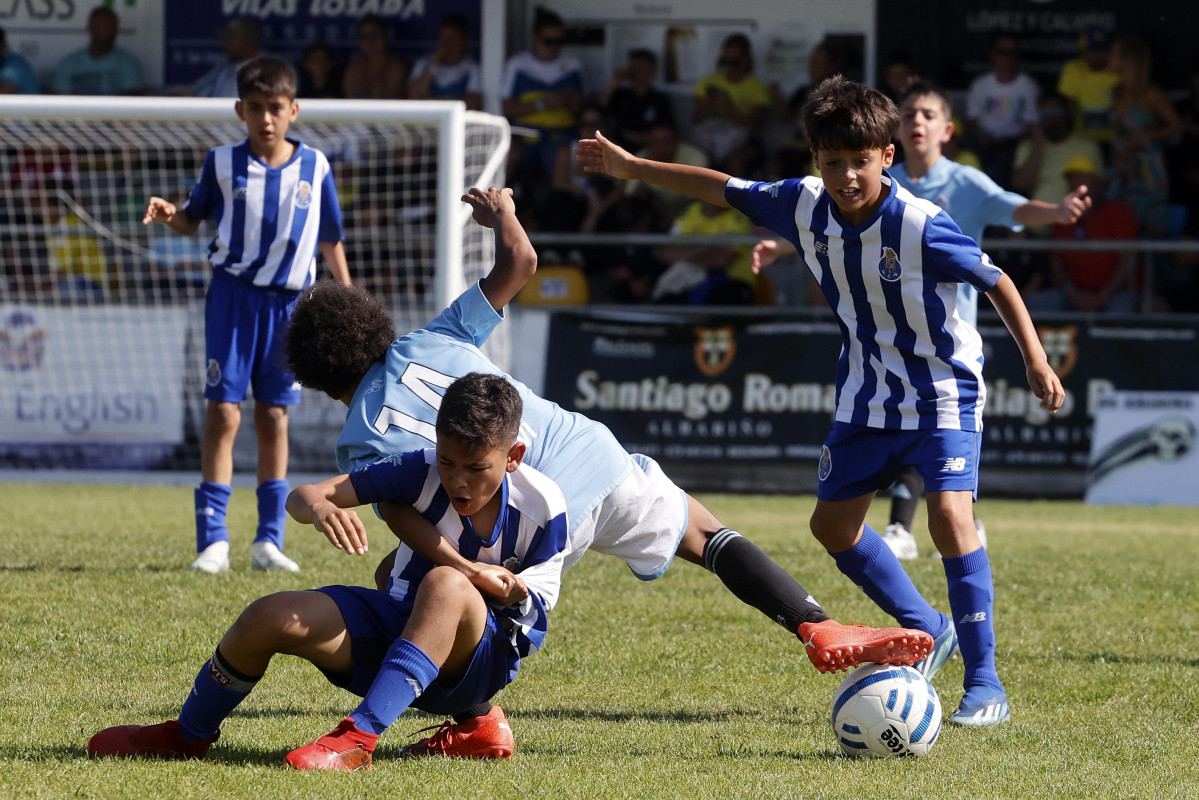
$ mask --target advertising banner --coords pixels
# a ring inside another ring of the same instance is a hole
[[[620,317],[558,311],[550,322],[545,391],[553,401],[605,423],[628,449],[664,459],[721,459],[741,461],[814,462],[831,425],[835,401],[834,369],[841,345],[840,330],[831,319],[778,317]],[[1038,319],[1041,340],[1067,391],[1066,403],[1054,417],[1046,413],[1027,386],[1022,358],[1005,327],[984,321],[980,326],[986,349],[985,377],[988,388],[982,456],[983,467],[1037,467],[1085,472],[1090,454],[1092,424],[1101,399],[1113,390],[1199,391],[1199,373],[1178,366],[1199,363],[1199,326],[1193,318],[1145,320],[1060,315]]]
[[[116,307],[79,308],[0,304],[0,452],[8,458],[44,466],[141,468],[154,465],[184,440],[183,368],[187,318],[183,310]]]
[[[1088,465],[1086,502],[1101,504],[1159,504],[1199,506],[1199,453],[1196,449],[1196,431],[1199,426],[1199,392],[1110,392],[1099,401],[1091,457]]]

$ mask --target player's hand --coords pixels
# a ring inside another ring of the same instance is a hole
[[[778,257],[779,244],[777,240],[771,239],[764,239],[755,245],[753,249],[751,265],[754,273],[759,273],[761,269],[773,263]]]
[[[144,225],[154,222],[169,223],[177,212],[176,206],[163,198],[157,197],[151,197],[148,203],[143,220]]]
[[[313,524],[317,530],[323,533],[332,545],[350,555],[365,555],[369,549],[366,529],[355,510],[340,508],[331,503],[326,502],[312,505]]]
[[[490,187],[485,191],[476,187],[471,189],[460,199],[472,207],[472,215],[475,221],[487,228],[493,228],[498,224],[499,216],[504,213],[515,214],[515,205],[512,188],[502,188]]]
[[[1084,184],[1069,194],[1057,205],[1057,223],[1067,225],[1074,224],[1092,204],[1092,199],[1087,195],[1088,189]]]
[[[472,584],[483,593],[498,600],[501,604],[507,606],[516,604],[523,601],[528,595],[528,591],[523,581],[506,568],[493,565],[479,565],[480,569],[471,579]]]
[[[598,129],[593,139],[581,139],[573,149],[578,158],[578,162],[585,172],[607,174],[618,179],[635,179],[634,166],[637,159],[622,148],[608,140]]]
[[[1027,379],[1034,394],[1040,401],[1040,408],[1045,409],[1050,413],[1056,413],[1061,407],[1065,399],[1064,389],[1059,378],[1047,362],[1027,366],[1026,373]]]

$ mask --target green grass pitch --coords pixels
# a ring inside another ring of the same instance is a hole
[[[828,723],[829,702],[841,676],[816,673],[794,638],[730,596],[714,576],[680,561],[660,580],[643,585],[613,558],[590,553],[566,577],[545,650],[527,660],[519,678],[498,697],[514,727],[518,751],[512,762],[398,761],[390,756],[417,729],[441,721],[410,711],[384,736],[374,770],[358,774],[295,774],[280,767],[286,752],[327,731],[357,703],[305,663],[279,656],[254,694],[227,722],[206,761],[87,760],[84,749],[88,736],[107,725],[153,723],[174,717],[197,671],[240,609],[260,594],[337,583],[367,583],[391,540],[377,519],[368,520],[375,547],[365,560],[335,552],[313,528],[290,527],[288,552],[303,565],[300,574],[262,574],[249,571],[254,502],[252,490],[237,490],[231,506],[233,571],[216,577],[188,572],[193,546],[190,488],[0,484],[0,798],[564,798],[1084,798],[1199,798],[1199,512],[1194,509],[1095,507],[1063,502],[982,501],[977,509],[987,525],[996,586],[1000,671],[1011,698],[1012,722],[989,731],[946,728],[929,758],[906,761],[853,760],[840,756]],[[890,624],[835,568],[807,531],[811,497],[703,496],[721,520],[750,536],[806,586],[838,620]],[[908,567],[918,586],[939,606],[946,607],[944,574],[918,517],[922,557]],[[948,714],[960,700],[961,660],[952,661],[934,680]],[[872,508],[871,523],[881,525],[885,502]]]

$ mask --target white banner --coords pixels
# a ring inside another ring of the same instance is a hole
[[[1199,452],[1196,448],[1196,433],[1199,428],[1199,393],[1182,392],[1112,391],[1100,398],[1095,418],[1091,454],[1088,466],[1086,502],[1100,504],[1174,505],[1199,506]]]
[[[183,372],[187,316],[183,309],[153,309],[116,306],[52,308],[0,303],[0,444],[78,445],[82,444],[173,445],[183,442],[184,424]]]

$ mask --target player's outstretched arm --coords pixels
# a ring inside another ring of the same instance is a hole
[[[320,242],[318,246],[334,280],[346,286],[351,286],[351,281],[344,244],[339,242]]]
[[[795,253],[796,251],[795,245],[788,241],[779,239],[763,239],[756,244],[753,249],[751,266],[755,273],[768,266],[782,256]]]
[[[1024,303],[1010,277],[1003,273],[997,285],[986,293],[1015,340],[1022,354],[1026,368],[1026,375],[1031,389],[1040,400],[1040,407],[1054,413],[1060,409],[1065,398],[1064,390],[1059,378],[1050,366],[1040,340]]]
[[[361,505],[348,475],[343,474],[317,484],[302,485],[291,492],[286,500],[286,510],[300,524],[313,524],[335,547],[353,555],[364,555],[369,549],[365,527],[352,507]]]
[[[472,216],[478,223],[495,231],[496,249],[496,261],[491,271],[481,280],[481,289],[494,309],[499,311],[519,293],[536,271],[537,263],[536,253],[516,214],[512,189],[491,187],[486,191],[474,187],[461,199],[472,207]]]
[[[730,176],[719,171],[687,165],[654,161],[634,156],[606,138],[598,130],[594,139],[580,139],[574,150],[584,170],[591,173],[603,173],[619,179],[638,179],[691,196],[720,207],[729,207],[725,194],[725,188]]]
[[[1013,210],[1013,219],[1021,225],[1034,226],[1058,224],[1073,225],[1092,204],[1092,199],[1088,194],[1087,186],[1081,186],[1067,194],[1057,205],[1035,200],[1030,200]]]
[[[393,533],[417,554],[436,565],[452,567],[466,576],[477,589],[507,606],[519,602],[527,596],[527,590],[510,571],[503,567],[476,562],[465,558],[437,531],[435,527],[408,503],[393,501],[385,501],[378,504],[379,513]]]
[[[189,235],[195,232],[199,227],[199,221],[192,221],[187,214],[179,214],[176,205],[163,198],[159,197],[150,197],[143,220],[144,226],[156,221],[168,225],[173,231],[185,235]]]

